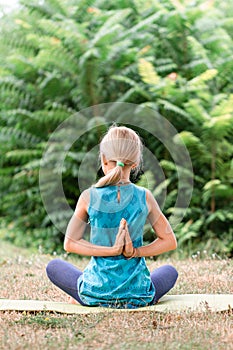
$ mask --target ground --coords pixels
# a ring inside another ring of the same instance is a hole
[[[82,350],[91,349],[130,349],[137,350],[141,349],[172,350],[228,350],[232,349],[233,337],[233,318],[232,311],[215,313],[208,311],[201,313],[194,312],[162,313],[148,311],[124,313],[119,312],[84,315],[70,315],[42,312],[37,313],[15,312],[0,312],[0,349],[10,349],[14,350],[29,349],[78,349]],[[68,296],[51,284],[46,275],[45,270],[46,265],[54,256],[39,254],[32,254],[25,250],[15,248],[5,243],[1,243],[0,254],[1,282],[1,298],[49,300],[54,301],[66,301]],[[222,259],[216,255],[209,256],[206,252],[184,260],[170,258],[154,260],[146,260],[150,269],[169,263],[174,265],[178,269],[179,279],[171,294],[208,293],[233,293],[233,261],[229,259]],[[86,266],[88,258],[79,259],[72,257],[61,256],[62,259],[67,259],[82,269]]]

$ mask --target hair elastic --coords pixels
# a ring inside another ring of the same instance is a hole
[[[124,166],[125,164],[123,162],[119,161],[117,161],[117,166],[125,167]]]

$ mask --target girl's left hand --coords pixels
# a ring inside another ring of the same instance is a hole
[[[116,256],[122,254],[125,240],[125,226],[126,222],[125,219],[122,219],[120,223],[119,229],[117,234],[115,242],[113,246],[113,248]]]
[[[127,258],[132,257],[133,253],[134,253],[134,249],[133,245],[128,229],[127,223],[126,221],[124,230],[125,232],[125,237],[124,246],[122,254]]]

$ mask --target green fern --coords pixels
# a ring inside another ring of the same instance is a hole
[[[53,15],[53,11],[51,7],[49,5],[47,1],[42,4],[39,3],[35,1],[25,0],[21,0],[21,4],[29,10],[29,13],[36,14],[39,16],[48,17],[48,18],[52,16]]]
[[[105,21],[104,25],[102,25],[98,32],[97,32],[92,40],[92,45],[95,46],[103,45],[107,43],[110,43],[110,40],[113,39],[118,30],[121,31],[124,29],[119,24],[119,20],[120,22],[122,21],[130,15],[131,11],[130,9],[123,9],[125,10],[120,10],[112,12],[110,17]]]
[[[13,138],[16,139],[21,140],[25,142],[28,142],[28,144],[34,144],[40,142],[41,140],[40,138],[32,134],[28,133],[23,130],[11,127],[2,127],[0,131],[0,134],[4,136],[8,136]]]
[[[58,0],[49,0],[49,2],[48,2],[50,7],[51,7],[53,13],[58,13],[63,16],[67,16],[69,12],[67,10],[66,3],[65,5],[64,1]]]
[[[166,100],[162,99],[158,99],[158,104],[162,105],[165,110],[171,111],[176,113],[184,117],[192,122],[192,121],[189,115],[186,111],[170,102]]]
[[[220,210],[222,209],[218,210],[214,213],[213,213],[207,218],[206,223],[208,225],[215,221],[219,221],[223,222],[223,223],[228,221],[232,223],[233,221],[233,216],[232,212],[231,212],[227,210]]]
[[[24,150],[26,149],[21,150],[17,149],[18,150],[8,151],[5,155],[5,157],[12,162],[20,163],[23,162],[27,161],[34,158],[40,157],[42,156],[42,152],[39,150]]]
[[[206,137],[210,138],[214,137],[219,140],[220,140],[225,137],[232,134],[233,130],[233,115],[229,114],[226,114],[218,117],[214,117],[207,121],[203,124],[204,129],[203,131],[206,136]]]
[[[203,105],[200,104],[200,100],[197,98],[193,98],[191,99],[185,103],[185,109],[192,117],[195,122],[200,125],[201,124],[207,120],[208,120],[211,118],[209,114],[206,110]]]
[[[186,244],[199,236],[200,228],[202,227],[204,219],[204,217],[202,217],[194,223],[191,220],[187,222],[183,225],[181,229],[177,230],[177,237],[179,246],[183,246]]]
[[[160,78],[158,74],[156,72],[152,64],[146,60],[141,58],[139,61],[138,65],[139,73],[142,79],[146,84],[157,85],[160,83]]]
[[[192,159],[195,181],[191,203],[182,222],[176,231],[183,248],[190,251],[206,245],[212,249],[214,245],[230,255],[233,248],[232,243],[231,217],[226,212],[232,212],[231,190],[232,184],[232,83],[233,77],[232,4],[218,0],[205,13],[201,0],[195,2],[153,1],[130,0],[111,2],[104,0],[47,0],[41,1],[22,0],[22,7],[13,14],[1,18],[0,37],[0,195],[3,204],[0,209],[1,216],[7,229],[8,238],[15,242],[36,247],[42,245],[44,250],[55,249],[62,246],[63,235],[55,228],[46,213],[39,193],[38,182],[41,156],[53,131],[71,115],[94,104],[117,101],[124,101],[139,105],[137,110],[146,108],[161,114],[171,122],[178,131],[173,140],[175,147],[185,144]],[[78,170],[84,154],[96,146],[105,129],[96,124],[96,119],[89,115],[80,117],[74,129],[90,127],[92,131],[82,136],[77,143],[64,145],[64,132],[70,133],[70,127],[61,131],[53,145],[56,152],[49,160],[44,190],[54,198],[54,219],[65,227],[67,223],[67,213],[60,212],[60,199],[53,195],[56,184],[51,183],[51,171],[59,173],[55,156],[61,154],[63,146],[69,149],[62,172],[64,190],[68,203],[74,207],[80,192],[77,184]],[[161,165],[166,178],[159,184],[153,184],[152,191],[163,206],[164,212],[168,217],[173,214],[179,216],[183,209],[175,207],[178,193],[177,173],[184,174],[187,169],[175,165],[166,147],[140,126],[150,130],[151,122],[149,113],[144,115],[143,123],[137,127]],[[139,121],[136,114],[131,116],[133,124]],[[182,191],[187,191],[186,183],[181,183]],[[96,118],[103,118],[96,107]],[[163,196],[167,192],[165,203]]]
[[[77,65],[76,58],[73,54],[69,52],[63,47],[50,47],[51,42],[47,42],[47,48],[45,49],[41,49],[39,53],[33,61],[35,65],[37,68],[42,67],[40,68],[45,69],[49,67],[51,69],[57,69],[61,70],[61,72],[73,74],[77,71]]]
[[[216,69],[209,69],[207,70],[198,76],[197,76],[188,82],[188,89],[194,90],[196,89],[200,89],[200,86],[203,87],[201,86],[205,87],[205,83],[211,80],[217,76],[218,72]]]
[[[229,115],[233,113],[233,94],[231,94],[227,97],[228,96],[222,96],[222,99],[218,105],[212,110],[211,114],[214,118],[215,117],[226,115]]]
[[[125,31],[121,34],[121,40],[126,37],[128,36],[132,36],[137,35],[138,32],[141,32],[139,31],[144,29],[142,28],[147,28],[154,23],[161,17],[162,17],[165,12],[166,14],[166,10],[164,8],[159,11],[155,13],[140,21],[129,29]]]
[[[203,201],[206,203],[210,200],[214,192],[215,199],[216,198],[222,198],[229,199],[233,198],[233,191],[232,187],[226,184],[222,183],[219,179],[214,179],[216,180],[212,180],[206,183],[204,187],[203,197]]]
[[[187,39],[189,47],[190,45],[190,49],[192,52],[194,57],[196,58],[208,60],[208,57],[207,52],[205,48],[200,41],[198,41],[195,37],[191,36],[188,36]]]

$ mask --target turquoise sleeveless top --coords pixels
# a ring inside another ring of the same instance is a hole
[[[135,308],[145,306],[149,304],[153,301],[155,294],[155,289],[150,277],[150,273],[146,265],[145,258],[137,258],[127,259],[122,255],[109,257],[92,257],[89,263],[78,280],[78,290],[81,300],[86,304],[92,306],[100,306],[122,308]],[[90,202],[88,210],[89,219],[91,227],[91,233],[90,240],[93,244],[105,246],[113,246],[115,241],[121,219],[124,218],[127,220],[129,231],[134,247],[140,247],[143,243],[143,228],[148,214],[148,210],[146,202],[146,190],[133,184],[128,185],[118,186],[113,185],[100,188],[90,187]],[[120,200],[118,203],[117,194],[118,189],[120,192]]]

